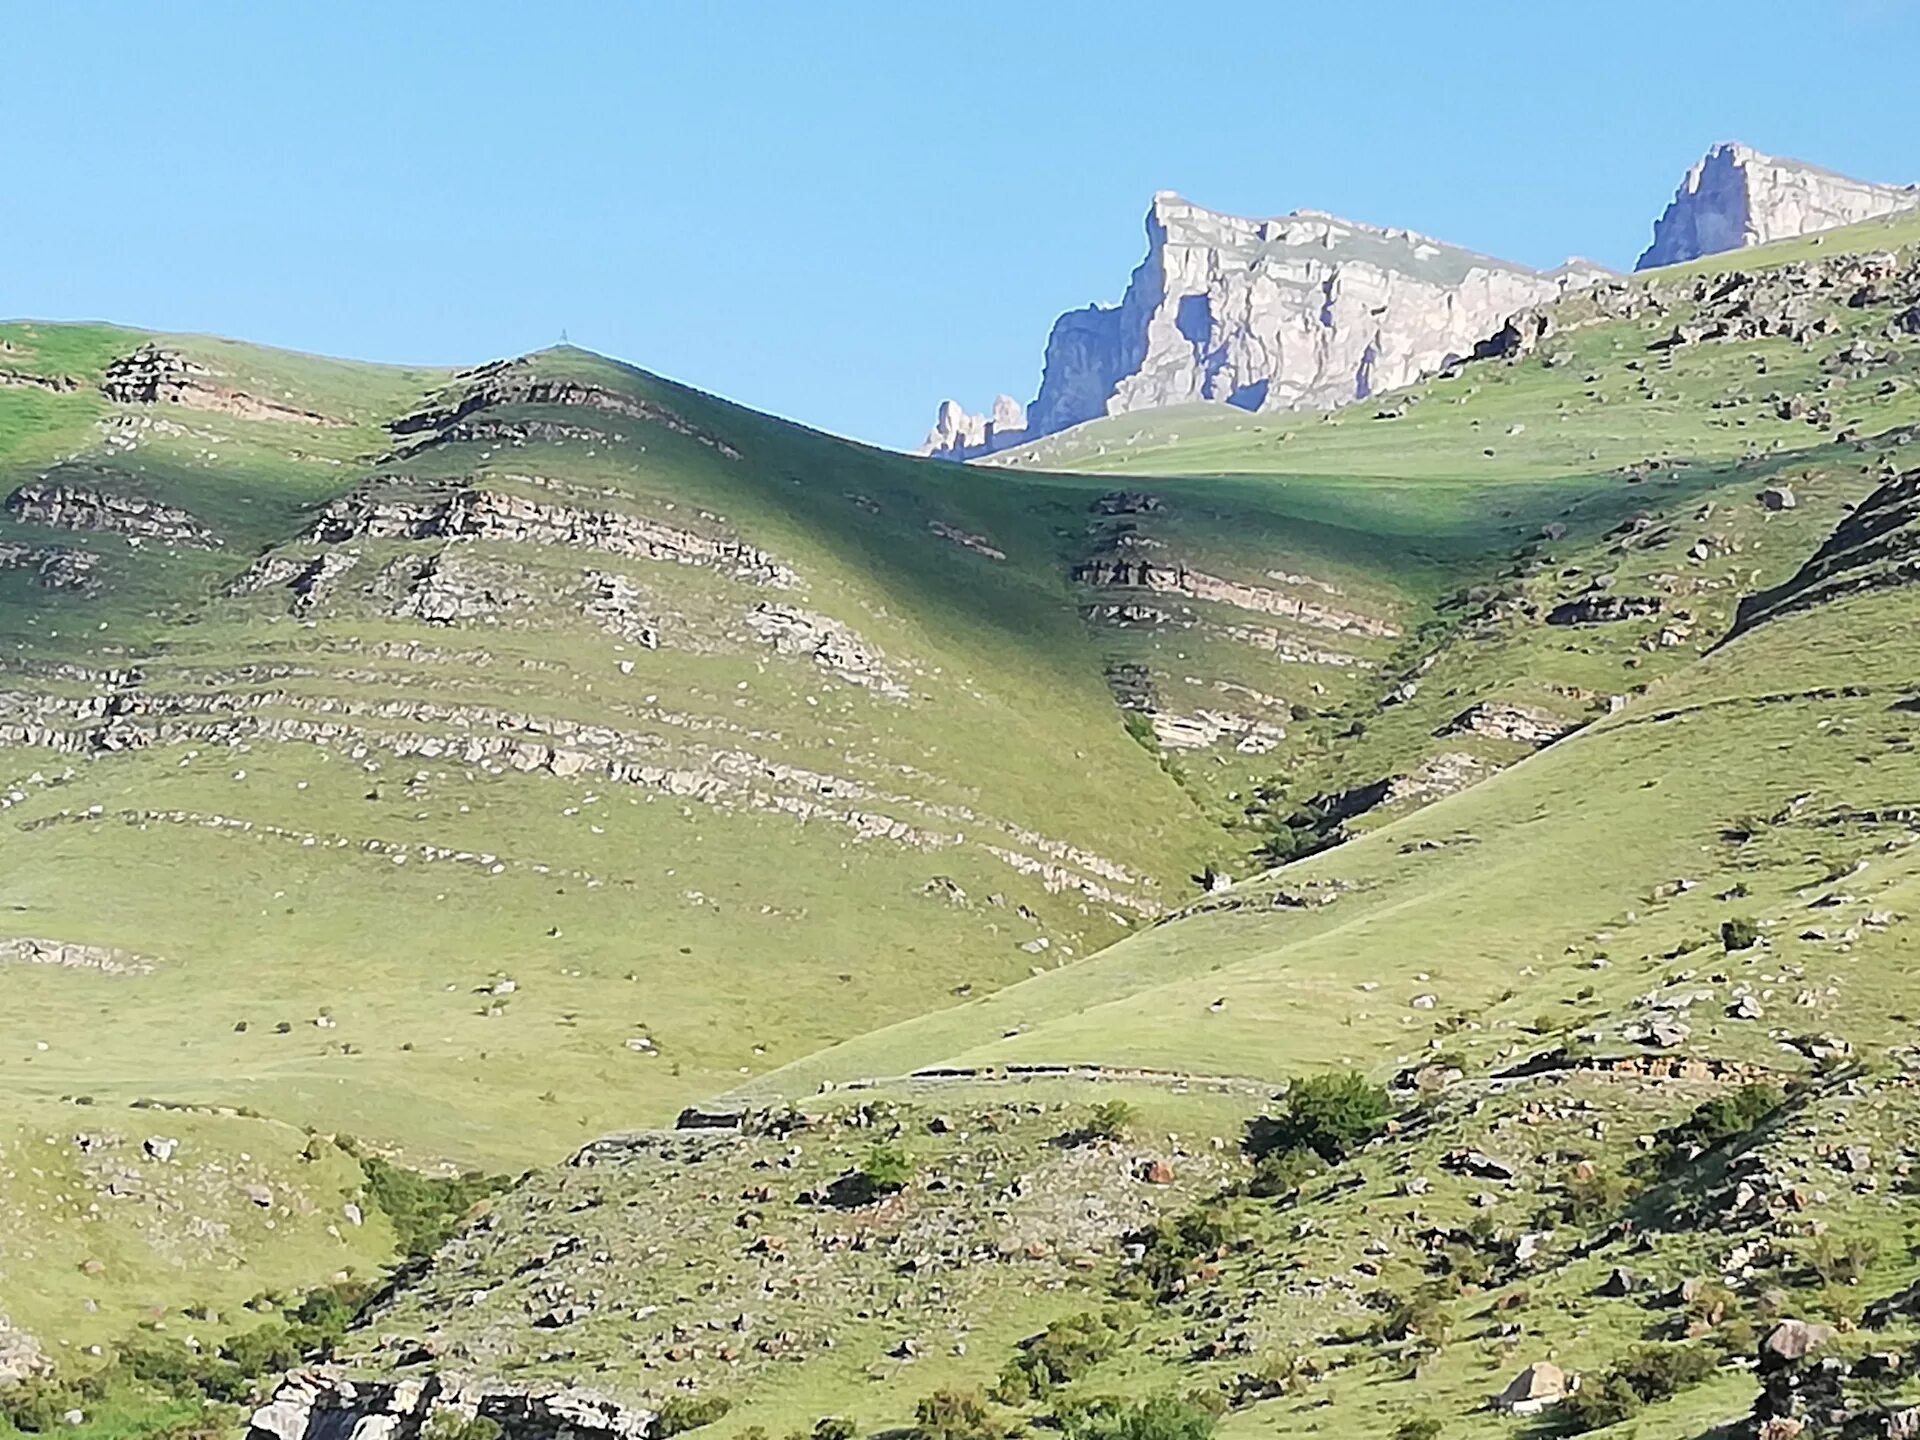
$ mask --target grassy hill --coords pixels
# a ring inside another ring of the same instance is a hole
[[[1784,1315],[1851,1326],[1834,1355],[1910,1344],[1911,926],[1916,870],[1907,444],[1920,417],[1920,228],[1910,217],[1595,288],[1516,324],[1446,376],[1330,415],[1277,418],[1206,409],[1107,419],[970,469],[906,460],[810,433],[571,349],[450,373],[380,369],[99,327],[0,326],[0,770],[8,933],[0,937],[0,1292],[10,1325],[70,1377],[113,1362],[141,1327],[213,1348],[432,1241],[479,1190],[394,1175],[533,1171],[330,1342],[353,1372],[595,1391],[649,1415],[677,1396],[727,1400],[715,1440],[846,1415],[863,1434],[903,1425],[935,1388],[994,1388],[1001,1419],[1075,1426],[1074,1397],[1198,1396],[1224,1433],[1535,1434],[1484,1407],[1523,1364],[1549,1360],[1587,1381],[1558,1416],[1692,1437],[1748,1412],[1761,1387],[1736,1363]],[[1352,1074],[1393,1093],[1351,1142],[1299,1149],[1301,1077]],[[89,1424],[121,1433],[159,1425],[123,1360]],[[1029,1378],[1067,1319],[1090,1354],[1040,1385]],[[1852,1409],[1901,1400],[1862,1374]],[[696,1104],[728,1125],[660,1131]]]

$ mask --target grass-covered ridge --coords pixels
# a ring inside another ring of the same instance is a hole
[[[1576,296],[1501,355],[1325,418],[1201,412],[1099,422],[991,467],[917,463],[799,430],[582,351],[558,350],[451,376],[314,361],[99,328],[5,326],[0,369],[74,384],[0,386],[0,756],[10,933],[0,936],[0,1105],[14,1130],[0,1168],[0,1287],[10,1322],[71,1375],[148,1323],[220,1350],[262,1272],[289,1296],[416,1258],[332,1348],[353,1373],[590,1390],[721,1439],[914,1427],[955,1440],[1035,1426],[1076,1434],[1532,1435],[1486,1406],[1531,1361],[1586,1377],[1561,1422],[1696,1437],[1751,1410],[1760,1387],[1740,1363],[1782,1317],[1854,1327],[1838,1355],[1911,1343],[1909,1195],[1915,689],[1906,539],[1920,282],[1911,217]],[[215,1218],[192,1250],[164,1217],[193,1202]],[[1906,1398],[1862,1375],[1845,1402],[1856,1411]],[[739,1127],[661,1131],[685,1105]]]

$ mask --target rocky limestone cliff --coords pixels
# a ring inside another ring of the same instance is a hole
[[[1653,242],[1637,263],[1636,270],[1681,263],[1705,256],[1864,221],[1920,204],[1920,188],[1860,182],[1801,162],[1768,156],[1736,142],[1716,145],[1686,176],[1672,201],[1655,225]]]
[[[1547,274],[1481,256],[1404,230],[1375,228],[1307,210],[1275,219],[1245,219],[1209,211],[1165,191],[1155,197],[1147,218],[1148,253],[1117,307],[1095,305],[1060,317],[1047,344],[1043,381],[1015,444],[1106,415],[1195,401],[1220,401],[1253,411],[1330,408],[1411,382],[1465,355],[1512,314],[1606,273],[1581,262]],[[1008,447],[998,413],[992,426],[947,402],[923,452],[963,460]]]
[[[1002,394],[996,398],[990,416],[967,412],[957,401],[947,400],[938,408],[935,424],[918,453],[949,458],[968,458],[1008,448],[1028,440],[1026,408],[1010,395]]]

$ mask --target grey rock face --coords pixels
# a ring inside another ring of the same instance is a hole
[[[965,459],[1012,447],[1028,439],[1026,408],[1010,395],[1002,394],[996,398],[990,415],[972,414],[953,400],[944,401],[936,414],[936,421],[918,453],[944,458]]]
[[[1796,161],[1771,157],[1739,143],[1716,145],[1686,176],[1671,203],[1655,225],[1653,243],[1637,262],[1636,270],[1681,263],[1700,257],[1861,222],[1920,204],[1920,189],[1858,181]]]
[[[1034,439],[1101,416],[1196,401],[1220,401],[1253,411],[1333,408],[1410,382],[1468,354],[1515,312],[1551,299],[1606,272],[1580,262],[1547,275],[1479,255],[1404,230],[1375,228],[1308,210],[1273,219],[1248,219],[1212,212],[1165,191],[1155,197],[1147,218],[1148,251],[1118,307],[1093,306],[1061,316],[1048,340],[1043,380],[1018,441]],[[1003,425],[989,426],[948,401],[925,452],[966,459],[1008,446]]]
[[[493,1421],[509,1440],[646,1440],[655,1418],[653,1413],[625,1408],[607,1399],[584,1392],[564,1390],[535,1392],[440,1374],[409,1380],[369,1380],[316,1371],[296,1371],[283,1380],[268,1403],[253,1412],[247,1433],[250,1440],[417,1440],[441,1414],[458,1423],[480,1417]]]

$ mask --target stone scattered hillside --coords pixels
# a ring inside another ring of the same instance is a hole
[[[12,919],[0,959],[0,1427],[97,1439],[251,1426],[256,1440],[852,1437],[1192,1440],[1317,1432],[1374,1440],[1557,1433],[1781,1439],[1910,1434],[1915,1423],[1916,792],[1910,522],[1920,418],[1920,218],[1904,212],[1848,229],[1585,287],[1504,316],[1439,373],[1324,414],[1258,413],[1204,403],[1104,417],[964,470],[847,446],[572,349],[447,372],[385,370],[102,327],[5,326],[0,403],[0,822]]]

